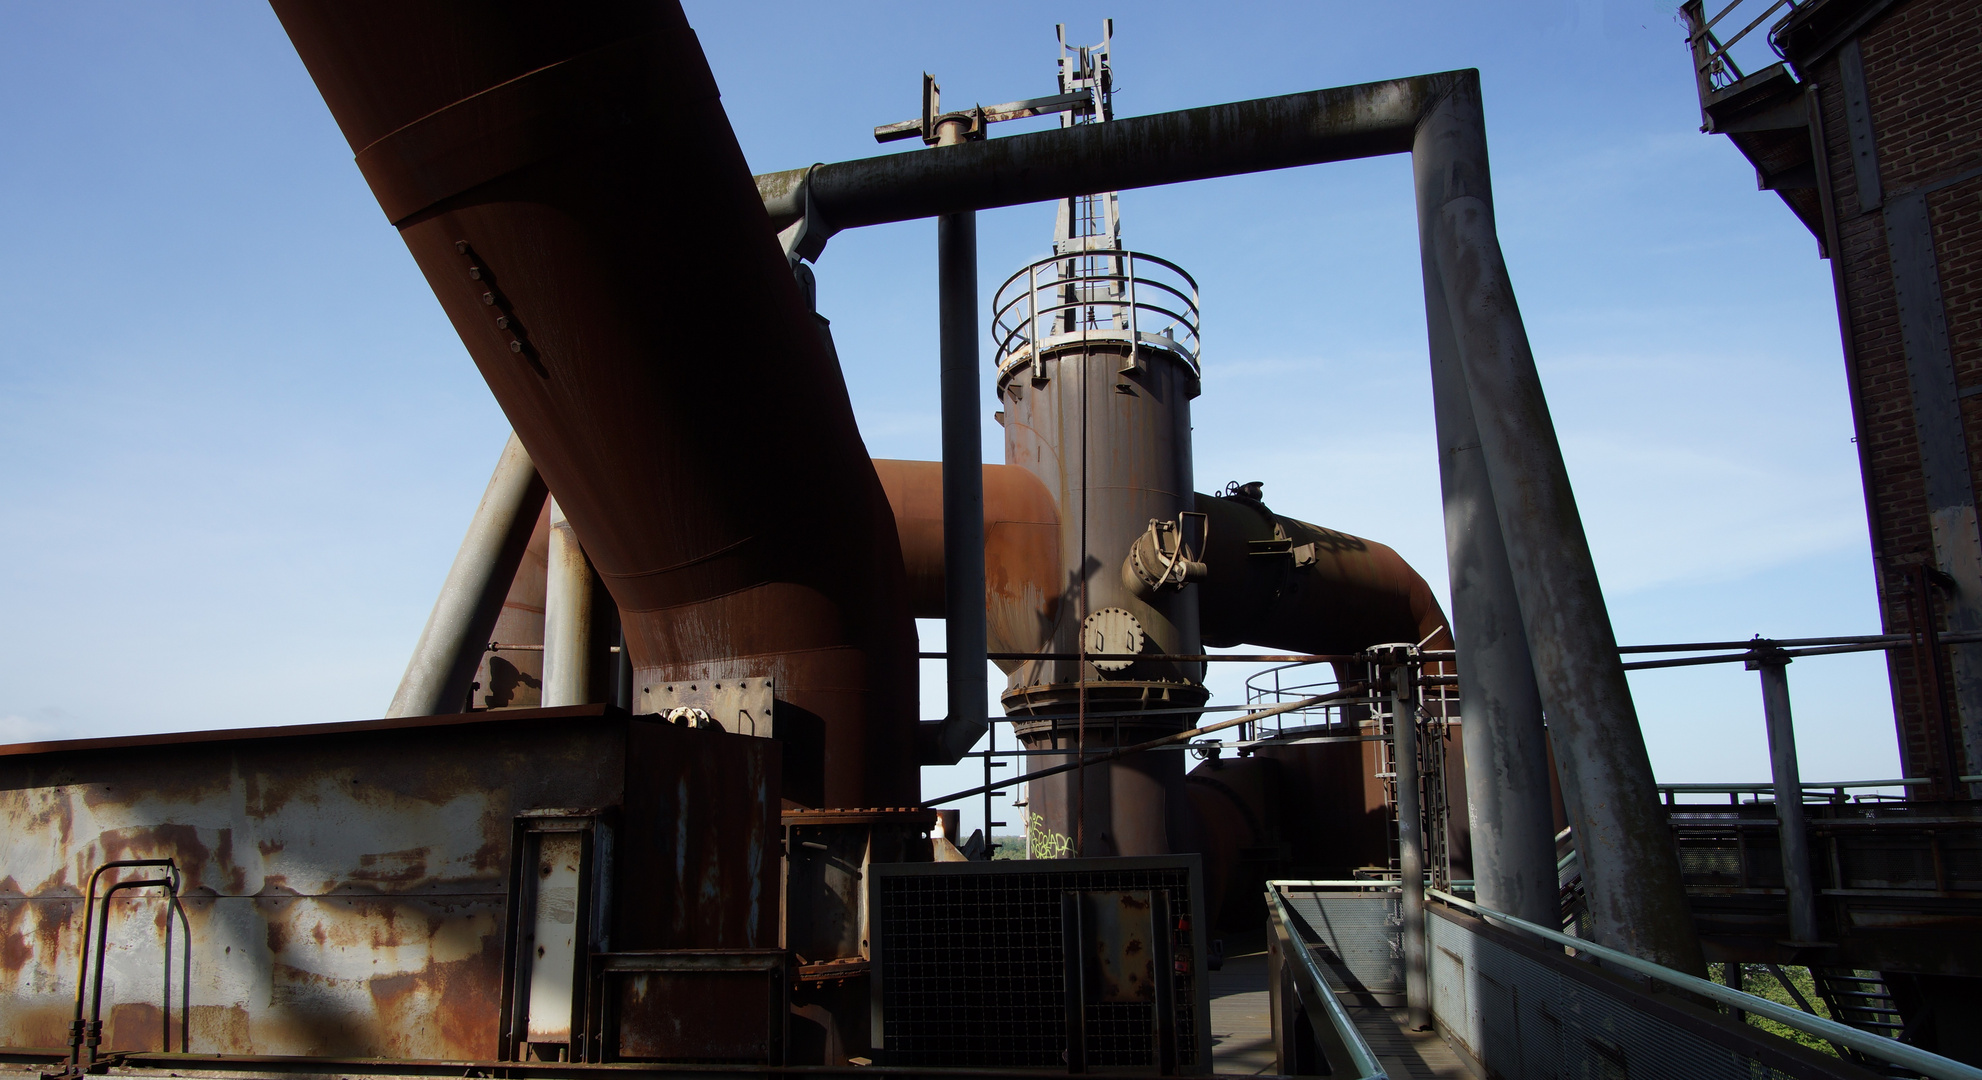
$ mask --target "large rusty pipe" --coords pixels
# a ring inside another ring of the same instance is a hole
[[[998,653],[1037,652],[1057,615],[1061,599],[1060,518],[1051,493],[1031,472],[1013,465],[983,465],[980,472],[986,634],[989,651]],[[897,522],[913,615],[917,618],[947,619],[949,615],[943,463],[875,458],[874,464]],[[1002,660],[999,665],[1009,670],[1014,663]]]
[[[1544,925],[1555,925],[1561,915],[1547,739],[1540,698],[1511,573],[1441,283],[1430,250],[1424,250],[1424,284],[1450,585],[1457,635],[1457,665],[1464,721],[1460,729],[1466,762],[1466,798],[1476,896],[1484,906]]]
[[[1679,864],[1584,530],[1495,230],[1479,83],[1475,77],[1450,86],[1420,123],[1413,147],[1421,235],[1440,284],[1544,707],[1550,720],[1550,739],[1566,785],[1578,791],[1577,840],[1598,941],[1660,964],[1705,977],[1705,962],[1681,882]]]
[[[431,715],[461,711],[548,493],[522,443],[512,434],[508,439],[385,716],[390,718]]]
[[[790,733],[785,796],[813,806],[907,805],[916,801],[914,635],[892,517],[855,425],[844,382],[803,301],[724,114],[706,61],[677,3],[623,0],[575,5],[491,5],[464,0],[274,0],[274,7],[354,152],[365,177],[579,535],[623,615],[636,692],[659,681],[750,676],[776,679],[780,736]]]
[[[1416,641],[1433,650],[1451,647],[1446,617],[1429,585],[1397,552],[1383,544],[1275,514],[1260,501],[1242,496],[1222,497],[1196,494],[1195,509],[1207,515],[1206,563],[1210,573],[1198,587],[1204,642],[1217,646],[1249,645],[1312,654],[1348,654],[1385,642]],[[1254,554],[1260,544],[1284,540],[1290,550],[1283,555]]]

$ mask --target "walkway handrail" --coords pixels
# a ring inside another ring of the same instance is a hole
[[[1930,778],[1914,778],[1838,781],[1798,781],[1805,794],[1877,788],[1930,786],[1937,782]],[[1661,793],[1684,794],[1697,794],[1772,793],[1776,786],[1771,782],[1727,782],[1723,783],[1660,783],[1655,786]],[[1982,783],[1982,775],[1964,775],[1956,778],[1958,783]],[[1689,806],[1712,804],[1684,804]]]
[[[1426,894],[1482,918],[1591,955],[1611,965],[1624,968],[1741,1011],[1761,1016],[1878,1059],[1907,1068],[1933,1080],[1982,1080],[1982,1070],[1921,1049],[1653,963],[1610,948],[1489,909],[1441,890],[1429,889]]]
[[[1271,882],[1266,893],[1282,926],[1287,927],[1301,966],[1317,988],[1322,1007],[1351,1059],[1349,1063],[1355,1070],[1354,1080],[1388,1080],[1388,1075],[1335,995],[1332,984],[1316,961],[1306,943],[1294,929],[1298,924],[1293,913],[1286,908],[1280,889],[1275,886],[1286,883]]]

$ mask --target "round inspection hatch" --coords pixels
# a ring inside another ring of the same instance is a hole
[[[1082,630],[1085,652],[1090,653],[1119,654],[1135,654],[1141,652],[1145,641],[1145,630],[1132,613],[1119,607],[1107,607],[1092,612],[1083,623]],[[1130,660],[1095,660],[1091,662],[1098,671],[1110,673],[1127,670],[1135,662]]]

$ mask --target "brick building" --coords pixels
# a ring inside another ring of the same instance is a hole
[[[1816,0],[1735,4],[1711,17],[1693,0],[1684,6],[1700,93],[1704,131],[1726,134],[1755,165],[1760,188],[1775,191],[1815,236],[1820,254],[1831,263],[1884,629],[1913,642],[1888,654],[1902,764],[1907,777],[1931,779],[1934,797],[1982,797],[1982,785],[1959,784],[1954,778],[1982,773],[1982,643],[1982,594],[1982,537],[1977,537],[1977,480],[1982,478],[1982,4],[1972,0]],[[1755,32],[1786,8],[1765,33],[1781,62],[1743,73],[1729,52],[1752,24]]]

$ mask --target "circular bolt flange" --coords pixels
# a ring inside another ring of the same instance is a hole
[[[1089,653],[1118,654],[1141,653],[1145,639],[1144,628],[1131,612],[1119,607],[1105,607],[1092,612],[1083,622],[1082,632],[1085,651]],[[1090,662],[1101,672],[1119,672],[1132,667],[1134,660],[1095,660]]]

